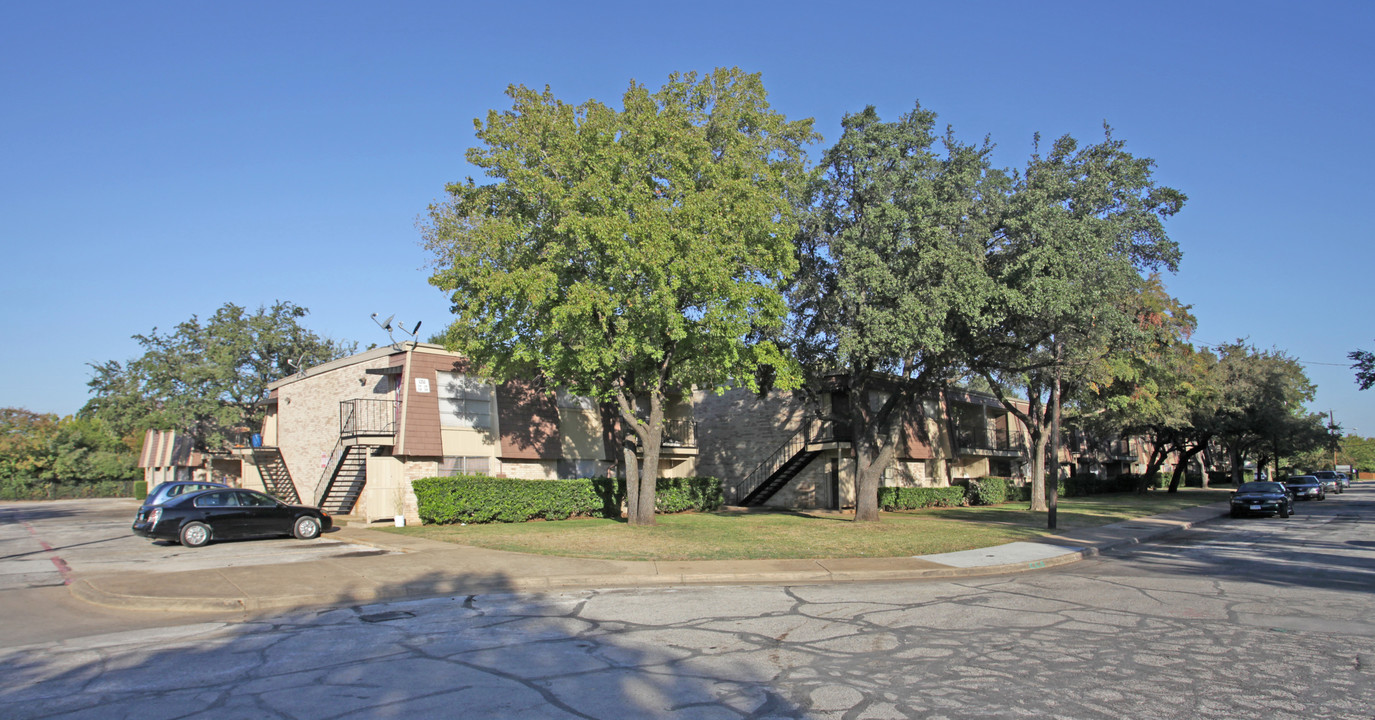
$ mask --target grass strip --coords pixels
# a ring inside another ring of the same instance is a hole
[[[484,548],[555,556],[632,560],[700,560],[898,557],[960,551],[1047,536],[1045,512],[1031,512],[1023,502],[1002,505],[883,513],[880,523],[855,523],[850,513],[807,511],[685,513],[659,516],[654,526],[633,528],[620,520],[578,518],[562,521],[383,528],[383,531]],[[1085,529],[1225,500],[1231,491],[1188,489],[1175,493],[1121,494],[1062,499],[1057,506],[1057,532]]]

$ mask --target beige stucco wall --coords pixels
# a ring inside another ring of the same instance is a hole
[[[496,427],[491,430],[450,427],[441,427],[441,439],[444,457],[484,457],[494,459],[498,456],[498,436]],[[492,420],[495,426],[497,421],[494,412]]]
[[[390,520],[399,512],[407,518],[407,524],[419,522],[417,506],[405,463],[400,459],[392,456],[374,455],[367,458],[367,482],[353,514],[363,515],[367,521]],[[402,502],[398,508],[397,501],[399,494]]]
[[[560,453],[566,459],[606,460],[606,453],[603,424],[599,410],[576,407],[569,407],[561,403],[558,409],[560,434]]]

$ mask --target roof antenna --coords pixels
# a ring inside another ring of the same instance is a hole
[[[379,327],[386,331],[393,347],[397,347],[399,343],[395,340],[394,333],[397,329],[410,336],[412,343],[418,344],[417,337],[417,333],[423,321],[418,321],[412,329],[407,330],[401,321],[397,321],[396,325],[393,327],[394,314],[381,321],[378,320],[378,313],[373,313],[372,318]]]
[[[296,375],[304,375],[305,369],[302,364],[304,359],[305,353],[303,353],[295,360],[287,358],[287,363],[292,367],[296,369]]]

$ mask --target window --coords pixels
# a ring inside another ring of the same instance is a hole
[[[438,396],[441,420],[441,426],[446,427],[481,429],[491,429],[492,387],[475,378],[458,373],[438,372]]]
[[[439,476],[446,477],[459,475],[486,474],[490,473],[490,458],[484,457],[471,457],[449,456],[442,459],[439,468]]]
[[[605,476],[604,461],[593,459],[576,459],[564,458],[557,461],[556,471],[560,479],[579,479]]]
[[[558,408],[575,409],[592,412],[598,409],[596,402],[593,398],[573,395],[567,391],[560,389],[557,394],[557,404]]]

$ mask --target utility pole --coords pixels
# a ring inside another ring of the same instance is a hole
[[[1329,408],[1329,433],[1335,435],[1336,426],[1334,418],[1333,411]],[[1334,472],[1336,468],[1339,444],[1334,441],[1332,445],[1333,463],[1332,467],[1333,467]]]

